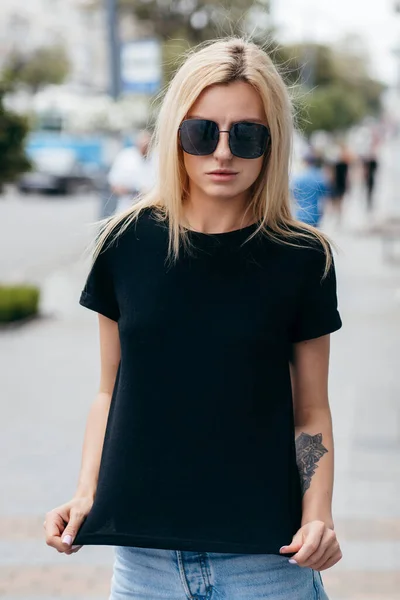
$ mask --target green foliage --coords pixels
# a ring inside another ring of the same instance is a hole
[[[360,94],[350,91],[339,84],[333,82],[333,84],[322,86],[310,92],[303,97],[299,103],[298,107],[299,111],[298,118],[299,127],[306,135],[310,135],[313,131],[322,130],[330,132],[339,131],[344,131],[356,123],[361,121],[364,116],[368,113],[366,103]]]
[[[24,144],[25,138],[28,132],[28,122],[26,118],[6,110],[3,105],[1,92],[0,94],[0,154],[1,158],[0,165],[0,191],[3,183],[12,181],[21,173],[30,169],[30,163],[25,155],[24,148]]]
[[[274,49],[273,56],[276,63],[283,66],[285,77],[289,84],[295,84],[301,82],[306,85],[309,84],[318,86],[328,84],[340,77],[335,61],[333,59],[333,52],[331,48],[327,46],[314,44],[294,44],[296,45],[278,46]],[[305,67],[306,65],[308,74],[312,74],[312,81],[305,81]]]
[[[4,70],[2,75],[3,85],[11,89],[19,84],[27,85],[34,93],[41,87],[46,84],[59,84],[63,82],[69,73],[70,67],[70,63],[65,49],[61,46],[47,47],[41,47],[28,54],[20,52],[15,52],[10,55],[5,65]]]
[[[339,51],[327,46],[315,44],[305,44],[277,48],[274,53],[275,60],[282,66],[283,74],[289,85],[298,86],[298,98],[295,103],[298,113],[298,124],[307,136],[317,130],[340,131],[358,123],[366,116],[379,114],[381,106],[381,97],[385,86],[369,76],[367,59],[348,50]]]
[[[34,286],[25,285],[15,286],[0,286],[0,323],[6,323],[15,321],[37,314],[39,305],[40,293],[39,289]]]
[[[179,65],[179,60],[185,50],[204,41],[231,35],[246,35],[251,32],[253,39],[264,42],[268,35],[268,20],[269,0],[119,0],[119,8],[121,13],[132,16],[143,23],[143,31],[148,35],[153,35],[162,41],[163,50],[164,80],[165,86],[169,82]]]

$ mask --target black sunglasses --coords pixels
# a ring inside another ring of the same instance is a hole
[[[203,119],[187,119],[182,122],[179,128],[179,136],[182,149],[189,154],[200,156],[208,155],[214,153],[218,145],[220,133],[229,132],[229,146],[232,154],[238,157],[248,159],[253,159],[261,157],[266,151],[270,138],[270,132],[268,128],[261,124],[249,122],[239,122],[232,124],[230,130],[226,131],[219,130],[217,125],[214,121]]]

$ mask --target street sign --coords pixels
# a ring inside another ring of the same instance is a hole
[[[155,39],[148,39],[129,42],[122,45],[121,50],[121,70],[122,92],[129,93],[142,93],[153,94],[160,90],[162,78],[162,68],[161,45],[159,41]]]

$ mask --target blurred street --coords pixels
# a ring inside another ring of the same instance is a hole
[[[64,264],[68,265],[79,256],[90,237],[90,233],[84,226],[98,219],[98,208],[99,200],[96,195],[86,196],[79,195],[69,196],[48,196],[36,194],[23,195],[11,189],[8,194],[1,197],[0,204],[0,276],[3,281],[14,281],[26,280],[42,283],[47,276]]]
[[[68,500],[73,494],[78,474],[84,427],[89,406],[96,393],[99,369],[96,315],[80,307],[77,303],[90,261],[83,251],[95,232],[89,224],[97,218],[97,200],[93,198],[13,198],[0,202],[1,244],[0,255],[2,274],[21,270],[43,284],[45,317],[21,328],[1,330],[0,345],[3,389],[7,391],[7,418],[0,423],[0,468],[4,493],[0,500],[0,597],[31,600],[62,597],[71,600],[107,597],[112,567],[112,549],[87,547],[72,557],[61,556],[44,544],[42,529],[43,516],[47,510]],[[338,273],[340,306],[344,328],[333,336],[330,389],[336,444],[336,478],[334,512],[338,534],[342,543],[344,558],[338,566],[323,574],[330,600],[394,600],[400,597],[400,426],[399,383],[396,373],[400,351],[400,265],[383,263],[381,240],[377,237],[364,234],[355,227],[363,214],[356,196],[347,201],[346,223],[354,224],[336,231],[327,229],[340,249],[336,259]]]

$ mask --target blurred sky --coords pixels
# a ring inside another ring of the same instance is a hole
[[[271,0],[273,7],[273,18],[281,33],[279,37],[282,42],[312,39],[319,42],[329,42],[338,40],[348,33],[362,36],[369,51],[374,75],[380,79],[392,83],[396,82],[397,73],[396,60],[391,51],[396,47],[400,47],[400,14],[395,13],[393,7],[396,0]]]

